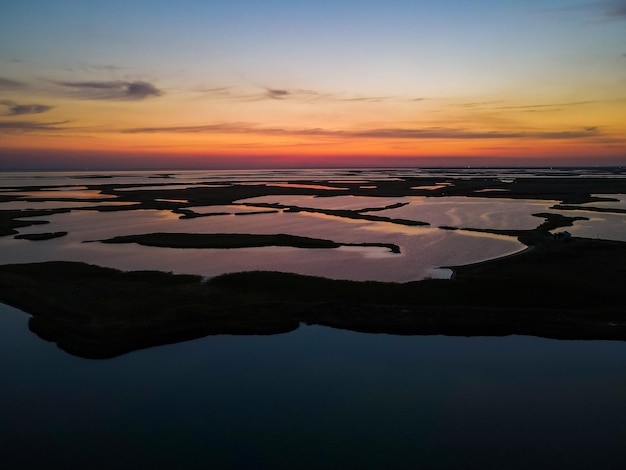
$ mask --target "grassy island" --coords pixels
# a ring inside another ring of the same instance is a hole
[[[227,249],[276,246],[283,247],[308,248],[314,249],[318,248],[323,249],[336,248],[343,246],[384,247],[395,253],[399,253],[400,249],[396,244],[374,243],[340,243],[329,240],[283,234],[222,234],[172,233],[151,233],[145,234],[113,237],[109,239],[101,240],[102,243],[116,244],[133,243],[146,246],[174,248],[204,248]]]

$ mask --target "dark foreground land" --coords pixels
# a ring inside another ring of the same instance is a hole
[[[430,279],[402,284],[391,283],[340,281],[282,273],[254,272],[223,275],[206,281],[191,275],[176,275],[159,272],[124,272],[80,263],[58,262],[0,266],[0,300],[31,313],[30,329],[44,339],[56,342],[62,349],[79,356],[94,358],[111,357],[137,349],[217,334],[276,334],[296,329],[300,323],[323,325],[357,331],[395,334],[498,335],[519,334],[568,339],[601,339],[626,340],[626,314],[622,292],[626,269],[626,243],[576,238],[563,243],[546,239],[523,253],[503,259],[457,268],[453,280]]]
[[[255,272],[228,274],[205,281],[198,276],[169,274],[160,272],[124,272],[81,263],[57,262],[0,266],[0,300],[32,315],[28,326],[33,332],[75,355],[93,358],[111,357],[142,348],[217,334],[272,334],[290,331],[305,323],[366,332],[398,334],[495,335],[523,334],[554,338],[626,340],[626,312],[622,292],[626,278],[626,243],[578,238],[557,241],[549,232],[570,225],[580,218],[551,213],[534,214],[545,221],[532,230],[481,230],[468,227],[440,227],[447,229],[475,230],[514,236],[530,248],[521,253],[497,260],[454,268],[453,280],[430,279],[402,284],[392,283],[342,281],[273,272]],[[375,185],[340,183],[343,188],[331,194],[382,196],[427,195],[431,197],[461,196],[491,198],[547,199],[561,202],[554,209],[621,212],[623,210],[594,207],[593,203],[612,200],[610,194],[626,193],[626,178],[521,178],[505,182],[497,178],[430,178],[375,181]],[[230,204],[245,198],[274,194],[306,194],[321,197],[331,195],[323,189],[231,184],[226,187],[116,191],[125,185],[108,184],[92,187],[133,205],[92,208],[88,201],[84,210],[168,209],[184,218],[206,216],[192,211],[188,207]],[[331,249],[343,245],[332,241],[284,235],[151,233],[100,240],[104,243],[136,243],[151,246],[232,248],[250,246],[288,246]],[[45,216],[70,209],[17,211],[0,211],[0,236],[15,236],[21,227],[46,224]],[[266,204],[269,208],[291,211],[316,211],[335,216],[410,225],[424,225],[421,221],[383,218],[375,214],[379,207],[352,211],[325,210]],[[36,243],[63,236],[65,232],[44,232],[27,236]],[[399,247],[389,244],[374,244],[398,253]],[[415,189],[436,184],[439,189]],[[14,200],[18,196],[3,195],[5,200]],[[313,186],[321,181],[305,181]],[[35,191],[46,188],[21,188]]]

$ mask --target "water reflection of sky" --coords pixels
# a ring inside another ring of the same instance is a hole
[[[0,242],[6,251],[5,262],[29,262],[61,259],[86,262],[124,269],[154,269],[211,276],[227,272],[251,270],[276,270],[335,278],[363,280],[408,281],[430,276],[442,276],[437,267],[459,264],[464,264],[512,253],[522,248],[521,244],[512,238],[500,237],[486,237],[482,234],[446,231],[430,227],[409,227],[390,223],[355,220],[313,213],[286,213],[256,214],[239,217],[228,215],[182,220],[169,211],[134,210],[126,212],[77,211],[48,216],[49,224],[20,229],[20,233],[36,233],[44,231],[69,231],[66,237],[38,243],[4,237]],[[253,233],[262,234],[285,233],[300,236],[329,239],[342,243],[392,243],[400,246],[402,254],[394,254],[384,247],[355,247],[335,249],[303,249],[284,247],[251,248],[227,250],[209,249],[176,249],[147,247],[135,245],[114,245],[82,242],[92,240],[99,240],[119,235],[141,234],[152,232],[235,233]]]
[[[434,226],[451,226],[461,228],[515,229],[533,229],[541,223],[542,219],[532,216],[533,213],[546,212],[556,201],[494,199],[490,198],[451,197],[412,197],[409,205],[398,208],[377,212],[377,215],[394,218],[402,218],[427,222]]]
[[[427,222],[433,226],[450,226],[462,228],[517,229],[533,229],[543,221],[531,215],[534,213],[547,212],[556,201],[457,197],[426,197],[422,196],[390,197],[342,196],[327,197],[271,195],[242,200],[238,202],[250,204],[268,203],[328,210],[360,210],[368,208],[383,208],[390,205],[400,203],[407,204],[398,208],[381,210],[373,213],[377,216]]]
[[[274,195],[241,200],[237,204],[189,207],[200,215],[223,212],[228,214],[186,219],[168,210],[137,210],[106,212],[79,210],[37,218],[48,220],[49,224],[20,228],[19,234],[69,231],[66,237],[36,242],[0,236],[0,249],[3,263],[55,260],[81,261],[124,269],[152,269],[212,276],[226,272],[253,270],[276,270],[335,278],[363,280],[405,281],[446,274],[439,267],[471,263],[520,251],[524,246],[513,238],[472,232],[441,230],[441,226],[492,229],[533,229],[543,221],[532,213],[559,212],[549,209],[556,201],[500,199],[472,197],[395,197]],[[19,195],[43,199],[39,201],[12,201],[0,203],[0,210],[63,208],[75,209],[89,205],[115,205],[121,202],[107,200],[114,196],[100,195],[96,184],[122,183],[145,184],[140,189],[184,188],[204,184],[230,184],[229,178],[251,183],[282,184],[291,176],[312,177],[302,186],[320,189],[325,184],[309,184],[314,176],[338,182],[353,181],[359,183],[379,179],[394,179],[411,170],[365,171],[333,170],[251,172],[216,172],[198,171],[173,173],[165,186],[153,185],[158,181],[166,181],[153,172],[113,173],[114,178],[94,178],[90,174],[47,174],[44,179],[32,174],[0,175],[0,184],[16,187],[16,183],[37,180],[46,189],[23,191]],[[286,234],[331,240],[341,243],[374,243],[399,245],[401,253],[395,254],[385,247],[343,247],[336,249],[302,249],[286,247],[270,247],[222,250],[214,249],[175,249],[83,242],[153,232]],[[590,221],[578,221],[568,230],[576,236],[626,240],[626,216],[585,211],[560,211],[563,215],[589,217]],[[285,212],[254,206],[263,202],[323,210],[347,210],[382,209],[371,213],[376,216],[427,222],[430,226],[409,226],[383,222],[353,219],[312,212]],[[46,201],[45,198],[98,198],[103,202]],[[598,207],[623,207],[626,197],[615,194],[620,203],[594,203]],[[397,203],[406,204],[394,209],[383,209]],[[54,181],[60,185],[56,188],[51,186]]]
[[[572,227],[566,227],[555,230],[558,232],[566,230],[576,237],[593,238],[597,238],[621,241],[626,241],[626,214],[619,214],[601,213],[589,211],[561,211],[559,212],[567,216],[587,217],[587,220],[576,221]]]

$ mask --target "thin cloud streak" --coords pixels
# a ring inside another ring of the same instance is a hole
[[[571,5],[543,8],[538,11],[550,13],[582,13],[590,17],[592,21],[598,21],[603,22],[608,20],[619,21],[626,20],[626,0],[605,0],[603,1],[598,1],[582,3],[578,3]]]
[[[0,90],[7,90],[20,88],[26,85],[24,83],[16,80],[10,79],[4,77],[0,77]]]
[[[400,128],[374,129],[356,131],[330,130],[321,128],[299,129],[275,128],[262,128],[247,124],[224,123],[208,125],[132,128],[122,130],[119,132],[131,134],[180,133],[184,134],[195,133],[250,134],[276,136],[292,136],[340,138],[389,139],[417,140],[426,139],[442,139],[463,140],[486,139],[544,139],[548,140],[563,139],[578,139],[596,137],[603,135],[597,127],[591,126],[579,130],[557,131],[530,131],[508,132],[490,131],[482,132],[456,128],[434,127],[420,129]]]
[[[47,132],[52,131],[63,131],[68,129],[64,127],[58,127],[61,125],[66,124],[70,121],[65,121],[44,123],[29,121],[9,121],[7,122],[0,122],[0,132],[38,132],[43,131]]]
[[[144,81],[125,81],[118,80],[114,81],[50,81],[57,85],[68,89],[79,97],[84,99],[101,100],[133,101],[142,100],[147,98],[156,97],[163,95],[162,91],[152,84]]]
[[[34,104],[20,105],[12,101],[8,100],[0,100],[0,105],[7,106],[8,112],[3,116],[14,116],[32,114],[38,114],[46,112],[54,108],[53,106],[50,106],[38,104]]]
[[[266,88],[267,94],[267,96],[271,99],[277,100],[281,100],[287,97],[292,94],[292,93],[287,90]]]
[[[614,0],[607,3],[606,16],[612,18],[626,20],[626,0]]]
[[[524,110],[531,109],[550,108],[554,108],[559,107],[559,108],[571,106],[576,106],[594,103],[594,101],[581,101],[577,102],[572,102],[556,103],[542,104],[520,105],[502,106],[498,106],[491,109],[505,110],[506,109],[520,109]]]
[[[261,101],[265,100],[282,101],[298,101],[312,104],[319,103],[342,102],[346,103],[353,102],[373,103],[386,102],[419,102],[427,99],[422,97],[381,96],[349,96],[339,93],[328,93],[307,89],[274,88],[265,86],[255,85],[264,90],[263,92],[255,93],[248,93],[237,91],[235,88],[226,86],[204,89],[198,89],[197,92],[205,94],[207,97],[221,99],[229,99],[237,101]]]

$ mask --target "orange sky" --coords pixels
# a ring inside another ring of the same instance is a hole
[[[50,8],[46,1],[2,6],[0,28],[0,169],[37,168],[226,168],[283,166],[510,165],[626,165],[626,3],[600,2],[582,7],[575,1],[498,2],[482,0],[465,9],[455,1],[429,2],[390,1],[384,9],[377,3],[347,5],[321,1],[315,7],[270,0],[261,11],[245,1],[219,7],[196,1],[170,2],[160,0],[155,3],[113,1],[98,7],[68,0]]]

